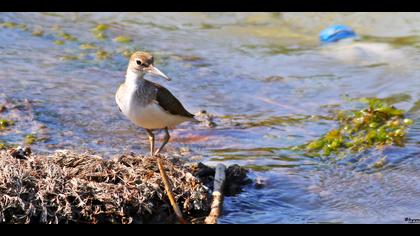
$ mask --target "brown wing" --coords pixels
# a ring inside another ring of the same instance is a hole
[[[154,83],[153,83],[157,89],[156,98],[156,100],[161,107],[165,110],[174,115],[178,115],[191,118],[194,118],[194,115],[190,113],[186,110],[178,99],[168,90],[164,87],[158,84]]]

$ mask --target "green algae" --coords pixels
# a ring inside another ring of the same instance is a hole
[[[53,12],[42,12],[43,15],[57,17],[61,17],[61,15]]]
[[[65,56],[61,56],[60,59],[61,60],[68,61],[81,59],[77,56],[75,55],[63,55]]]
[[[105,36],[104,32],[94,32],[94,37],[98,39],[99,40],[105,40],[106,38],[106,34]]]
[[[1,24],[0,22],[0,26],[4,28],[15,28],[19,25],[17,23],[11,22],[2,22]]]
[[[343,153],[347,151],[358,152],[371,148],[380,148],[389,145],[404,146],[408,126],[414,123],[412,120],[404,117],[404,111],[396,108],[388,103],[386,99],[368,98],[357,99],[359,101],[367,104],[367,108],[360,110],[354,110],[338,111],[336,119],[339,124],[337,128],[331,130],[318,139],[312,141],[300,147],[310,155],[315,156],[330,156],[332,153],[339,157],[344,157]]]
[[[15,28],[20,29],[24,31],[27,31],[28,30],[28,26],[25,24],[20,24],[13,22],[2,22],[1,24],[0,22],[0,27],[7,28],[11,28],[9,29]]]
[[[109,25],[105,24],[99,24],[92,28],[91,31],[96,39],[101,40],[105,40],[106,38],[105,32],[109,27]]]
[[[25,144],[29,144],[30,145],[35,143],[39,141],[39,140],[35,134],[29,134],[24,137],[24,142]]]
[[[102,32],[108,29],[109,27],[109,25],[105,24],[98,24],[97,26],[92,29],[92,31],[97,32]]]
[[[7,129],[9,127],[13,126],[15,124],[13,120],[1,119],[0,120],[0,131]],[[0,150],[2,149],[6,149],[11,147],[12,146],[5,141],[0,139]]]
[[[1,130],[14,125],[14,121],[13,120],[1,119],[0,120],[0,130]]]
[[[367,36],[363,36],[363,40],[375,42],[379,42],[388,43],[396,47],[409,46],[413,46],[419,43],[420,41],[420,37],[416,35],[408,35],[410,36],[394,37],[387,37]]]
[[[114,40],[115,42],[122,43],[127,43],[132,42],[132,39],[129,37],[120,35],[120,36],[115,37]]]
[[[7,149],[11,147],[11,145],[6,142],[2,140],[0,140],[0,150]]]
[[[60,40],[55,40],[54,42],[55,44],[60,46],[63,45],[64,45],[64,41]]]
[[[104,50],[101,49],[96,52],[96,57],[98,60],[102,60],[107,59],[111,57],[111,54]]]
[[[215,29],[218,27],[213,26],[215,25],[204,23],[201,24],[201,29]]]
[[[65,32],[60,32],[59,31],[58,36],[64,40],[71,41],[77,41],[77,38],[70,34]]]
[[[408,113],[415,113],[419,111],[420,111],[420,100],[417,100],[414,104],[409,110]]]
[[[80,45],[79,48],[83,50],[97,49],[97,46],[95,44],[89,43],[84,43]]]

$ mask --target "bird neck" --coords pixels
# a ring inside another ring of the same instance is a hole
[[[127,70],[126,76],[125,79],[125,83],[129,86],[137,87],[139,83],[141,83],[143,80],[144,73],[136,73],[130,70]]]

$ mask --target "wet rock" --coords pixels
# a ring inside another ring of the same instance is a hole
[[[217,125],[214,121],[214,115],[210,114],[205,110],[202,110],[195,115],[199,118],[200,118],[200,121],[203,121],[206,125],[207,127],[212,128],[216,127]]]
[[[27,147],[23,148],[20,146],[16,147],[18,148],[12,148],[8,150],[9,155],[13,157],[13,158],[20,159],[28,159],[32,152],[30,148],[31,147]]]
[[[213,184],[215,172],[215,169],[211,167],[207,166],[200,162],[201,163],[195,164],[194,163],[191,167],[192,171],[192,174],[198,178],[208,187],[212,189],[213,188]]]
[[[260,189],[266,187],[267,185],[267,179],[263,178],[259,176],[258,175],[255,181],[255,184],[254,185],[256,189]]]
[[[227,196],[232,196],[242,192],[244,186],[252,183],[252,180],[247,177],[248,170],[236,164],[229,166],[226,170],[226,178],[224,186],[224,194]],[[207,166],[202,163],[192,164],[190,167],[192,171],[192,174],[202,181],[205,185],[211,189],[213,189],[215,170],[215,168]]]
[[[248,170],[236,164],[233,165],[229,166],[226,171],[226,181],[225,183],[224,192],[226,196],[230,196],[235,195],[241,192],[244,186],[249,184],[253,181],[247,177]]]

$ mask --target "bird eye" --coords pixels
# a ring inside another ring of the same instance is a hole
[[[138,65],[142,65],[142,62],[140,60],[136,60],[136,64]]]

